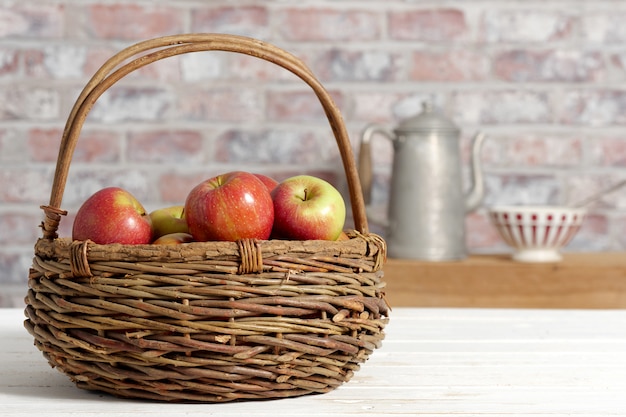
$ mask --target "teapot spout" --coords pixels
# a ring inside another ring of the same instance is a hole
[[[485,194],[484,180],[481,159],[480,161],[480,156],[484,140],[486,137],[485,133],[480,132],[475,135],[472,142],[470,166],[472,183],[471,188],[465,198],[465,208],[467,213],[471,212],[477,209],[482,202]]]

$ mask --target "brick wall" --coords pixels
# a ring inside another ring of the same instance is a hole
[[[371,121],[392,125],[419,111],[422,100],[431,99],[462,127],[465,162],[469,139],[478,128],[490,135],[482,155],[486,171],[487,203],[568,203],[626,177],[626,3],[606,0],[480,1],[453,2],[384,0],[287,2],[283,1],[128,1],[33,0],[0,2],[0,289],[0,305],[20,304],[41,216],[38,206],[48,201],[60,135],[73,101],[90,76],[112,54],[135,41],[181,32],[217,32],[242,34],[270,41],[303,58],[337,99],[356,147],[361,130]],[[73,162],[63,205],[70,213],[86,197],[103,186],[118,185],[133,191],[149,209],[181,202],[193,184],[210,175],[237,168],[267,173],[282,178],[300,171],[325,176],[343,188],[340,161],[321,108],[305,85],[291,75],[267,63],[243,56],[202,52],[159,62],[130,75],[99,100],[85,125]],[[595,204],[589,219],[568,250],[626,250],[626,191],[620,191]],[[468,244],[472,252],[501,251],[505,249],[485,217],[484,207],[467,217]],[[391,146],[385,140],[376,140],[374,210],[384,213],[392,156]],[[61,225],[61,234],[68,234],[71,227],[71,214]]]

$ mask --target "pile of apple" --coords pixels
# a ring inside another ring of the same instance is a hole
[[[267,176],[240,171],[235,171],[216,176],[200,183],[191,190],[183,205],[161,208],[147,214],[142,204],[130,193],[122,188],[110,187],[98,191],[88,198],[77,211],[72,230],[72,239],[77,240],[90,240],[99,244],[178,244],[195,241],[235,241],[242,239],[336,240],[345,235],[343,231],[346,214],[345,202],[337,189],[323,179],[308,175],[298,175],[279,182]]]

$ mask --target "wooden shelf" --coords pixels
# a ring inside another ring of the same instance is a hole
[[[387,298],[392,307],[490,307],[545,308],[626,308],[626,253],[622,252],[603,253],[566,253],[562,262],[541,264],[535,263],[521,263],[512,261],[509,255],[477,255],[458,262],[428,262],[394,259],[389,259],[384,268],[385,280],[387,284]]]

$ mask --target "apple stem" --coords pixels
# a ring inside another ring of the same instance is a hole
[[[307,201],[308,195],[308,190],[306,187],[304,190],[304,197],[303,201]]]

